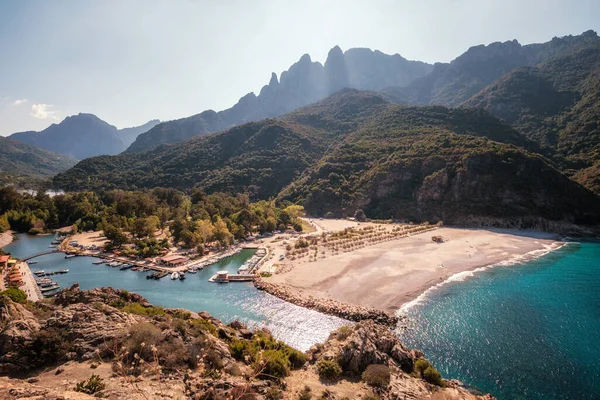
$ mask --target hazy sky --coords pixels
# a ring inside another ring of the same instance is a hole
[[[0,0],[0,136],[29,129],[39,130],[77,112],[91,112],[119,128],[138,125],[155,118],[166,120],[184,117],[209,109],[220,110],[231,106],[246,93],[258,90],[269,81],[271,72],[279,74],[307,52],[313,60],[323,62],[329,49],[337,44],[344,50],[353,47],[367,47],[425,62],[450,61],[473,45],[516,39],[523,44],[548,41],[554,36],[577,34],[589,29],[600,30],[600,0],[324,0],[232,0],[228,1],[152,0],[52,1]]]

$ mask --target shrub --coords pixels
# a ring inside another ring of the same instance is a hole
[[[172,312],[172,316],[183,320],[188,320],[191,318],[191,314],[189,311],[177,309]]]
[[[209,349],[204,356],[204,362],[209,368],[210,369],[215,370],[217,371],[222,369],[223,367],[223,361],[221,356],[218,352],[213,349]]]
[[[352,331],[352,327],[348,325],[340,327],[337,331],[337,336],[338,340],[344,340],[349,336]]]
[[[440,372],[434,367],[428,361],[424,359],[418,359],[415,364],[415,368],[414,369],[417,376],[432,384],[444,387],[445,385],[444,381],[442,380]]]
[[[195,319],[189,320],[190,326],[192,328],[194,336],[198,336],[202,334],[209,333],[215,335],[217,331],[215,325],[211,322],[202,318],[198,318],[200,319]]]
[[[124,361],[125,361],[129,364],[133,359],[136,354],[145,361],[151,361],[155,357],[151,346],[157,346],[162,341],[163,337],[161,332],[157,327],[150,323],[137,323],[139,324],[132,325],[129,330],[129,337],[125,343],[125,347],[128,353]]]
[[[370,364],[362,374],[362,380],[371,386],[382,388],[384,388],[388,386],[390,382],[390,369],[386,365],[378,364]]]
[[[287,357],[292,368],[292,369],[296,369],[301,368],[306,364],[307,358],[306,354],[303,353],[297,350],[290,348],[287,352]]]
[[[96,393],[105,389],[105,385],[101,377],[93,374],[90,378],[81,382],[77,383],[75,391],[80,392],[91,395]]]
[[[60,361],[67,353],[70,350],[71,344],[67,336],[64,331],[53,327],[50,327],[34,333],[32,336],[32,342],[25,350],[25,357],[32,357],[32,363],[42,365],[53,363]]]
[[[263,277],[271,277],[272,275],[272,273],[264,271],[260,273],[260,276]]]
[[[283,399],[283,392],[279,389],[273,388],[269,388],[266,392],[264,397],[268,400],[279,400]]]
[[[151,317],[156,316],[162,316],[167,315],[161,307],[144,307],[138,303],[130,303],[122,307],[122,311],[133,314],[138,315]]]
[[[253,400],[257,398],[256,393],[253,388],[249,385],[244,385],[242,386],[237,386],[231,389],[229,395],[230,398],[238,400]]]
[[[440,386],[445,386],[443,381],[442,380],[440,372],[432,366],[429,366],[428,368],[424,370],[423,375],[423,379],[428,382],[435,385]]]
[[[334,361],[324,360],[320,360],[317,364],[317,370],[320,378],[326,380],[334,380],[338,378],[342,371],[341,367],[338,363]]]
[[[266,378],[282,378],[286,377],[290,374],[289,361],[285,354],[280,350],[266,350],[262,353],[260,362],[256,364],[255,371]]]
[[[310,387],[306,385],[302,391],[301,391],[299,396],[299,400],[308,400],[312,399],[311,387],[310,389]]]
[[[4,295],[8,297],[13,301],[17,303],[21,303],[22,304],[26,302],[27,298],[27,294],[23,291],[17,288],[10,288],[0,292],[0,296]]]

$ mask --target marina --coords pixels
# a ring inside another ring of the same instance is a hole
[[[37,257],[38,269],[47,272],[68,269],[67,274],[55,274],[50,278],[61,287],[52,291],[48,291],[43,294],[53,295],[57,291],[69,287],[77,282],[83,290],[111,286],[139,294],[155,305],[166,307],[183,308],[195,311],[206,311],[227,323],[237,319],[253,327],[266,327],[279,339],[301,350],[306,350],[315,343],[326,339],[331,331],[349,322],[342,319],[326,315],[288,303],[255,288],[252,282],[242,282],[234,284],[218,285],[208,281],[217,271],[226,270],[233,274],[237,273],[238,268],[256,253],[256,249],[237,249],[214,263],[198,266],[195,273],[186,272],[184,280],[161,279],[174,272],[161,272],[158,279],[147,278],[158,272],[143,266],[144,270],[133,271],[133,268],[125,271],[119,271],[109,267],[104,263],[93,264],[103,260],[93,257],[79,256],[65,260],[63,253],[52,253]],[[51,236],[29,236],[23,234],[5,249],[21,259],[44,251],[52,239]]]

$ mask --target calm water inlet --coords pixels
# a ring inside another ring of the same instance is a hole
[[[206,311],[225,322],[230,322],[237,319],[251,326],[266,326],[279,339],[301,350],[307,350],[313,343],[325,341],[331,331],[349,322],[345,320],[293,305],[268,294],[255,289],[252,283],[236,283],[220,284],[207,282],[209,278],[219,270],[234,272],[253,254],[255,250],[244,250],[238,254],[207,267],[195,274],[186,274],[185,281],[171,280],[167,277],[160,280],[147,280],[146,276],[149,272],[123,271],[103,264],[97,265],[91,264],[98,259],[89,257],[76,257],[65,260],[63,252],[43,256],[33,259],[38,263],[30,266],[32,271],[41,270],[48,272],[68,268],[70,273],[50,277],[65,289],[77,281],[82,289],[89,289],[108,286],[125,289],[142,295],[155,305],[166,307],[178,307],[196,311]],[[49,250],[49,245],[55,236],[38,236],[18,235],[19,239],[4,248],[15,256],[21,258]]]

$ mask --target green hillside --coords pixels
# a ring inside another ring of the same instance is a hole
[[[76,160],[66,156],[54,153],[4,137],[0,136],[0,181],[7,183],[12,182],[19,182],[26,181],[25,177],[31,178],[33,177],[37,178],[50,177],[75,165]]]
[[[315,104],[278,118],[245,124],[226,131],[193,139],[145,153],[89,158],[54,178],[55,187],[68,190],[122,188],[133,189],[167,186],[187,190],[195,186],[206,191],[248,192],[255,198],[275,197],[304,205],[309,212],[319,216],[327,212],[351,215],[356,209],[363,209],[370,217],[457,221],[471,217],[522,219],[522,226],[538,218],[579,222],[591,222],[597,220],[600,198],[560,173],[553,161],[541,155],[539,145],[482,110],[450,109],[440,106],[412,107],[389,104],[382,95],[354,90],[345,90]]]

